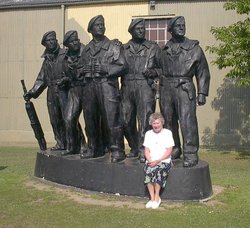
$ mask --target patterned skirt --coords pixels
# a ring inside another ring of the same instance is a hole
[[[151,167],[147,164],[149,163],[145,163],[144,168],[145,179],[144,182],[145,184],[152,183],[158,183],[163,189],[166,185],[166,183],[170,168],[172,167],[171,162],[170,164],[165,162],[161,162],[161,163],[153,167]]]

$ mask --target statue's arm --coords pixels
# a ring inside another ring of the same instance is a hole
[[[32,98],[36,98],[44,91],[47,86],[46,78],[45,77],[45,60],[42,65],[41,69],[33,86],[31,90],[28,91],[28,93],[30,93]]]
[[[160,76],[161,74],[162,76],[162,67],[161,67],[162,65],[161,60],[162,62],[161,58],[162,54],[161,52],[162,52],[161,48],[157,45],[157,47],[155,57],[155,62],[154,66],[155,65],[154,69],[155,69],[157,76],[155,77],[159,78]]]
[[[198,98],[200,93],[201,94],[200,97],[208,96],[209,92],[210,78],[210,74],[208,64],[204,53],[202,49],[198,46],[197,55],[197,63],[195,75],[197,82],[197,86]]]
[[[144,73],[145,77],[153,79],[159,78],[159,75],[160,77],[162,71],[161,68],[160,57],[161,59],[161,50],[159,46],[157,45],[156,44],[150,55],[148,60],[148,64],[147,68]]]
[[[113,46],[113,51],[114,55],[111,62],[109,63],[107,67],[107,71],[109,76],[115,76],[123,74],[127,71],[128,67],[125,57],[124,52],[124,50],[122,46],[120,47],[116,45]]]

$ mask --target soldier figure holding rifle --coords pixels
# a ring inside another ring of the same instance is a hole
[[[67,98],[67,91],[64,89],[60,89],[58,85],[58,80],[60,80],[62,76],[62,62],[65,54],[65,50],[60,47],[57,40],[55,31],[49,31],[44,34],[42,38],[41,43],[46,48],[42,56],[44,59],[41,69],[35,82],[33,88],[23,95],[26,102],[32,98],[37,98],[48,86],[47,95],[47,105],[49,114],[50,122],[52,126],[53,131],[56,142],[55,146],[50,149],[55,150],[65,150],[66,146],[65,129],[63,114]]]

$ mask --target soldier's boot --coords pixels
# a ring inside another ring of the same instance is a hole
[[[93,149],[87,148],[87,150],[81,150],[80,153],[80,158],[82,159],[86,159],[93,158],[94,157],[94,153]]]
[[[93,145],[96,145],[91,141],[93,140],[89,140],[88,145],[86,143],[83,147],[83,144],[82,144],[80,153],[80,157],[81,159],[85,159],[94,158],[95,148],[97,148]]]
[[[81,153],[87,150],[88,147],[85,136],[83,133],[81,128],[80,127],[79,125],[79,133],[80,147],[80,153]]]
[[[129,131],[126,134],[126,138],[128,142],[130,148],[131,148],[130,152],[125,156],[128,158],[133,158],[138,157],[139,152],[138,143],[138,135],[134,133],[133,135],[133,131],[131,129],[126,131]]]
[[[61,151],[61,155],[63,156],[73,154],[73,148],[68,144],[70,143],[67,143],[66,150]]]
[[[123,160],[126,158],[124,148],[124,140],[122,132],[122,128],[120,127],[116,127],[112,129],[112,131],[110,139],[110,146],[111,158],[111,162],[115,163]]]
[[[116,163],[122,161],[126,158],[125,153],[125,152],[121,150],[117,147],[113,146],[110,147],[111,155],[111,161],[112,163]]]
[[[64,147],[63,143],[58,144],[60,143],[55,143],[57,144],[50,149],[52,151],[65,150],[65,145]]]
[[[88,149],[88,145],[87,144],[82,142],[81,145],[80,153],[80,157],[83,156],[84,153],[87,153]]]
[[[127,158],[134,158],[138,157],[139,151],[138,153],[138,149],[131,149],[129,153],[129,154],[126,155]]]
[[[64,156],[73,154],[74,149],[72,145],[68,140],[66,144],[66,149],[61,151],[61,155]]]
[[[192,167],[197,165],[198,163],[198,157],[197,153],[184,153],[183,156],[183,167]]]
[[[64,155],[78,154],[80,153],[83,145],[83,142],[80,140],[82,140],[78,135],[78,139],[73,141],[69,140],[69,139],[68,137],[67,143],[66,150],[61,152],[61,155],[66,156]]]
[[[175,147],[174,145],[173,150],[171,154],[171,156],[172,160],[179,159],[181,157],[182,151],[180,147],[176,146]]]
[[[146,159],[144,153],[144,149],[142,148],[140,148],[139,153],[139,157],[138,158],[140,162],[141,163],[145,163]]]

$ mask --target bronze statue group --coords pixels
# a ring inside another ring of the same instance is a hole
[[[205,104],[209,89],[210,75],[206,58],[197,40],[191,40],[185,37],[185,19],[181,15],[171,19],[168,25],[168,30],[173,36],[162,49],[153,41],[145,39],[145,20],[141,18],[133,19],[129,26],[128,31],[132,37],[125,45],[118,40],[110,40],[105,35],[105,25],[103,16],[99,15],[92,18],[89,22],[87,31],[92,34],[92,39],[86,46],[80,42],[77,31],[71,30],[64,35],[63,45],[67,48],[61,48],[58,43],[55,31],[49,31],[43,35],[41,43],[45,48],[43,55],[44,60],[40,71],[32,89],[23,95],[26,101],[38,97],[47,87],[47,103],[49,115],[55,138],[57,144],[50,150],[60,150],[62,155],[79,154],[82,159],[92,158],[102,156],[107,153],[111,153],[111,162],[120,162],[127,158],[138,157],[140,162],[145,163],[144,144],[145,133],[152,128],[148,120],[156,108],[156,82],[159,81],[159,97],[160,111],[165,121],[164,127],[172,132],[174,145],[171,155],[173,159],[179,159],[183,153],[183,167],[191,167],[197,165],[199,144],[198,127],[196,115],[196,106]],[[126,156],[124,146],[124,136],[130,146],[130,151]],[[85,124],[85,135],[81,127],[80,117],[82,112]],[[197,83],[197,96],[193,80],[194,75]],[[181,147],[179,134],[180,127],[183,144]]]

